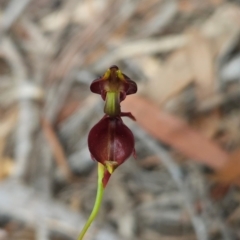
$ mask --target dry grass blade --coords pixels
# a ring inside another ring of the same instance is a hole
[[[66,179],[70,180],[72,175],[69,167],[67,161],[64,151],[51,125],[46,119],[42,119],[41,124],[42,122],[42,126],[43,132],[44,132],[48,142],[49,142],[50,145],[53,152],[54,158],[59,168],[60,168]]]
[[[1,18],[0,31],[3,32],[9,30],[9,29],[12,25],[20,16],[25,9],[32,0],[20,0],[22,1],[14,0],[10,0],[8,4],[6,10],[5,10],[3,15]]]

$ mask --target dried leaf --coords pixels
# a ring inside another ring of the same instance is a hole
[[[210,48],[208,41],[202,36],[198,33],[197,32],[193,32],[192,37],[192,41],[188,44],[187,48],[189,59],[189,63],[192,69],[192,70],[197,88],[197,93],[199,98],[202,99],[210,95],[214,92],[214,83],[215,85],[214,76],[214,70],[213,55]]]
[[[213,177],[214,180],[220,182],[227,184],[236,183],[240,185],[240,149],[234,151],[230,156],[224,167],[216,173]]]
[[[46,119],[42,119],[42,127],[46,137],[49,143],[55,157],[56,162],[57,164],[64,174],[67,180],[68,178],[68,181],[71,177],[71,171],[68,165],[64,151],[53,129],[51,125]]]
[[[0,161],[0,180],[4,179],[9,176],[10,176],[13,170],[14,166],[14,161],[12,159],[8,158],[1,158]]]
[[[196,117],[192,123],[191,121],[191,125],[200,130],[200,132],[204,134],[205,136],[209,138],[213,138],[216,135],[220,128],[221,118],[220,112],[217,110],[213,110],[207,114],[203,114]]]
[[[176,95],[189,85],[193,81],[193,76],[191,70],[189,66],[188,57],[185,50],[179,50],[171,55],[166,63],[162,64],[154,58],[146,57],[142,59],[142,64],[144,72],[147,76],[149,80],[146,85],[146,89],[145,94],[150,98],[162,105],[167,101]]]
[[[162,111],[152,102],[147,100],[142,97],[138,96],[129,96],[122,104],[124,111],[131,111],[136,118],[138,124],[142,126],[146,131],[154,137],[171,146],[184,154],[189,158],[197,161],[210,167],[214,169],[221,169],[224,165],[228,158],[228,154],[222,150],[212,141],[208,139],[190,127],[183,121],[177,117]]]

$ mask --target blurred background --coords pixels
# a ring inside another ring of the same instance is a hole
[[[103,102],[100,96],[90,92],[89,85],[94,79],[103,74],[112,65],[116,64],[127,75],[138,84],[139,90],[137,94],[128,97],[122,104],[122,111],[131,111],[138,121],[124,120],[134,133],[136,144],[137,159],[131,158],[115,171],[106,190],[100,213],[85,238],[89,240],[221,240],[240,240],[240,27],[240,1],[213,0],[34,0],[0,0],[0,240],[75,240],[91,211],[95,199],[97,178],[96,163],[91,160],[87,145],[87,135],[92,126],[103,117]]]

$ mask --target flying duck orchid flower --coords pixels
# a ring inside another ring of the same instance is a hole
[[[127,95],[133,94],[137,92],[137,84],[120,71],[118,67],[114,65],[115,66],[110,67],[103,76],[93,81],[90,87],[91,91],[94,93],[100,94],[105,103],[104,111],[105,115],[103,117],[90,131],[88,137],[88,145],[92,158],[98,162],[98,184],[96,200],[91,214],[88,219],[77,240],[82,240],[91,224],[94,220],[99,210],[105,188],[114,170],[128,159],[133,154],[135,158],[134,137],[131,131],[123,122],[121,117],[128,117],[135,121],[134,116],[128,112],[121,112],[121,108],[120,103],[125,99]]]

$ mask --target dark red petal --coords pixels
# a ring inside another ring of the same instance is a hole
[[[104,165],[106,161],[112,161],[117,163],[117,166],[123,163],[134,151],[134,138],[132,133],[130,129],[125,125],[120,117],[110,117],[105,115],[91,130],[88,137],[88,144],[89,150],[92,155],[96,160]]]
[[[137,92],[137,84],[126,75],[124,73],[123,75],[128,84],[128,86],[126,90],[126,94],[128,95],[133,94]]]
[[[120,92],[120,102],[123,101],[126,97],[126,92],[124,91],[125,92]]]
[[[126,81],[129,83],[129,87],[126,93],[127,95],[134,94],[137,92],[137,84],[133,81],[129,79],[129,80]]]
[[[90,86],[90,90],[94,93],[99,94],[101,94],[104,87],[104,80],[102,80],[101,76],[100,78],[96,79],[92,82]]]

